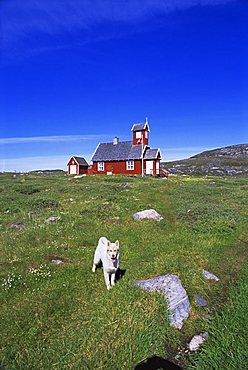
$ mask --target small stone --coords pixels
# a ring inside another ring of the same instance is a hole
[[[219,281],[220,280],[217,276],[212,273],[205,270],[203,270],[203,274],[206,279],[211,280]]]
[[[124,188],[125,188],[129,187],[129,183],[127,182],[125,182],[119,185]]]
[[[133,213],[133,218],[136,219],[140,220],[143,219],[154,219],[158,221],[161,221],[163,218],[158,212],[153,209],[148,209],[150,210],[146,210],[138,212],[134,214]]]
[[[207,338],[209,333],[205,332],[198,335],[195,335],[191,340],[188,346],[190,351],[194,352],[197,351]]]
[[[59,259],[52,259],[51,262],[58,265],[59,264],[63,263],[63,261]]]
[[[207,303],[205,299],[203,298],[198,294],[196,294],[195,297],[195,301],[197,305],[197,306],[201,306],[203,307],[207,306]]]
[[[61,219],[60,218],[59,216],[52,216],[50,217],[47,219],[46,218],[46,222],[51,223],[56,222]]]

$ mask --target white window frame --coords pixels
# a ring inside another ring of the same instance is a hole
[[[98,162],[98,171],[104,171],[104,162],[102,161],[100,162]]]
[[[141,139],[142,138],[142,134],[141,131],[137,131],[139,132],[136,132],[136,139]]]
[[[128,160],[126,163],[126,169],[129,171],[134,170],[134,160]]]
[[[148,139],[148,131],[145,131],[145,138]]]
[[[159,174],[160,167],[160,163],[157,159],[156,164],[156,174]]]

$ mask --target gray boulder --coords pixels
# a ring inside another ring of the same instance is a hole
[[[145,280],[142,280],[134,282],[132,284],[141,288],[148,291],[157,291],[163,294],[168,303],[169,315],[171,325],[176,328],[181,329],[183,325],[183,320],[188,318],[191,308],[189,300],[186,292],[181,283],[180,279],[175,275],[170,275],[168,274]]]
[[[145,219],[154,219],[158,221],[161,221],[163,218],[160,214],[153,209],[148,209],[150,210],[146,210],[138,212],[132,215],[134,219],[140,219],[138,220]]]

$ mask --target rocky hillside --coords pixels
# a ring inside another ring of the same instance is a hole
[[[239,144],[216,149],[203,152],[187,159],[170,162],[165,162],[161,163],[161,167],[167,169],[172,174],[201,175],[233,176],[248,176],[248,144]]]

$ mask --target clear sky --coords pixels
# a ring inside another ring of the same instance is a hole
[[[83,156],[89,160],[99,142],[110,142],[116,134],[121,140],[131,140],[131,128],[134,123],[144,121],[148,116],[150,127],[150,145],[161,149],[164,161],[185,158],[205,150],[234,144],[247,143],[248,125],[248,2],[244,0],[0,0],[1,39],[0,96],[0,171],[26,171],[36,169],[66,168],[67,161],[73,155]]]

